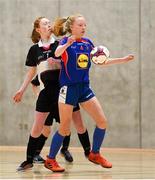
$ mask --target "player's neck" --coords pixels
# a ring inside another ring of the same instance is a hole
[[[41,39],[42,43],[44,44],[45,43],[49,43],[50,42],[50,38],[45,38],[47,39]]]
[[[52,37],[45,35],[47,36],[42,36],[41,39],[42,43],[46,43],[50,42],[51,38]]]
[[[50,40],[52,39],[48,38],[44,38],[46,39],[41,39],[42,43],[44,47],[49,47],[50,43]]]

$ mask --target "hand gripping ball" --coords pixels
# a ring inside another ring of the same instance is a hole
[[[102,64],[107,60],[110,55],[110,53],[108,49],[107,48],[107,47],[101,45],[99,46],[94,47],[90,53],[90,57],[93,63],[96,64]]]

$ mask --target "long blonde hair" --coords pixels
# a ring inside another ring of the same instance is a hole
[[[72,26],[76,18],[80,17],[84,17],[80,14],[74,14],[76,15],[72,15],[65,18],[58,17],[54,22],[54,26],[53,31],[54,29],[54,35],[57,36],[62,36],[68,33],[70,34],[72,33],[71,30],[71,24]]]

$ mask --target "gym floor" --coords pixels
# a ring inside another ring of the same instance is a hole
[[[21,172],[17,172],[16,169],[25,158],[26,151],[26,147],[12,146],[0,146],[0,179],[36,179],[34,180],[41,179],[82,179],[117,179],[155,179],[155,149],[131,149],[109,148],[103,148],[101,152],[107,159],[113,163],[113,167],[110,169],[105,169],[98,165],[92,163],[88,161],[85,157],[81,148],[70,148],[70,152],[73,154],[74,162],[70,164],[64,160],[64,158],[60,154],[57,156],[57,160],[63,168],[65,166],[65,172],[61,173],[55,173],[45,168],[43,164],[34,164],[34,168]],[[49,151],[49,147],[44,147],[43,151],[41,155],[45,158]]]

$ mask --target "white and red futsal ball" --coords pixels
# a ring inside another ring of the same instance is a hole
[[[110,53],[107,47],[100,45],[101,46],[97,46],[93,48],[90,54],[90,57],[93,63],[96,64],[103,64],[107,59],[110,55]]]

